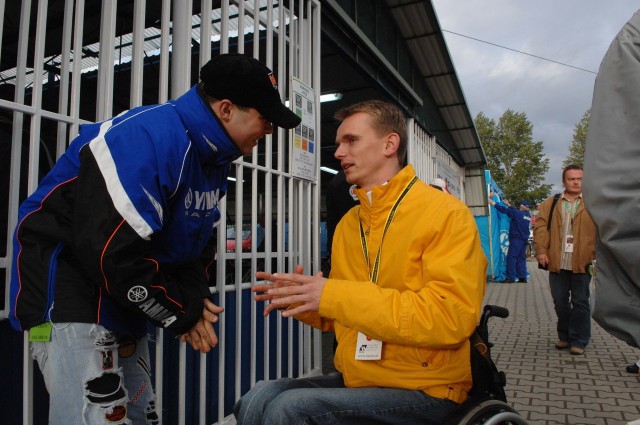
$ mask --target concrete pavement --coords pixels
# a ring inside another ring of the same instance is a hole
[[[492,282],[487,284],[485,303],[503,306],[511,310],[508,319],[492,318],[489,323],[490,339],[495,345],[491,354],[499,369],[507,374],[506,390],[508,401],[525,418],[532,424],[591,424],[620,425],[640,419],[640,377],[626,373],[625,367],[639,359],[640,351],[613,337],[592,320],[592,339],[583,356],[570,355],[568,350],[558,350],[553,346],[557,340],[556,328],[556,317],[548,285],[548,272],[538,269],[535,261],[528,261],[528,267],[530,275],[529,283],[501,284]]]

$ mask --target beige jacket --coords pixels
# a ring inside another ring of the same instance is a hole
[[[549,220],[549,214],[553,200],[553,195],[538,206],[539,214],[535,221],[534,230],[534,242],[536,255],[546,254],[549,258],[549,272],[560,272],[561,253],[563,248],[563,233],[562,229],[563,217],[562,211],[563,205],[562,195],[558,200],[553,212],[550,231],[546,228]],[[581,198],[573,223],[574,249],[572,257],[572,271],[576,273],[587,273],[586,267],[595,259],[595,250],[596,228],[594,223],[584,207],[584,203]]]

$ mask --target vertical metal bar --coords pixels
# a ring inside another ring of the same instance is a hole
[[[171,96],[175,98],[179,96],[188,90],[190,85],[191,43],[191,22],[192,0],[185,0],[173,3],[173,45],[171,67],[172,72],[171,85]],[[181,342],[179,352],[179,376],[178,380],[179,394],[178,420],[180,425],[184,425],[186,420],[186,405],[185,401],[186,387],[186,344]]]
[[[206,425],[206,418],[207,410],[208,406],[206,402],[207,396],[206,390],[207,386],[207,355],[202,354],[198,357],[200,361],[199,368],[200,373],[198,377],[199,383],[199,425]]]
[[[271,249],[270,243],[271,239],[268,234],[271,230],[271,208],[262,210],[259,200],[258,188],[260,177],[265,179],[264,192],[263,196],[267,194],[271,194],[270,172],[259,173],[257,167],[259,160],[256,148],[252,157],[252,179],[251,198],[252,202],[251,221],[252,231],[257,230],[258,220],[258,214],[262,214],[264,224],[262,228],[264,235],[263,243],[264,249],[261,253],[264,257],[263,266],[259,269],[264,271],[267,266],[268,260],[267,254]],[[255,385],[257,378],[257,346],[258,334],[256,325],[258,316],[257,303],[252,299],[250,302],[250,315],[249,315],[251,326],[250,345],[250,356],[249,360],[250,364],[249,376],[251,388]],[[245,28],[246,24],[245,15],[245,2],[241,0],[238,5],[238,19],[237,23],[238,33],[238,53],[244,53],[245,49]],[[251,283],[256,284],[255,272],[258,270],[258,264],[256,256],[257,249],[256,238],[252,238],[251,257]],[[264,137],[265,151],[265,162],[269,159],[272,142],[272,136],[268,135]],[[268,349],[265,348],[265,357],[268,358]],[[269,320],[265,318],[265,323]]]
[[[287,236],[288,242],[288,248],[287,257],[289,270],[296,259],[294,255],[298,248],[296,245],[297,241],[293,236],[296,234],[297,218],[294,207],[297,194],[293,179],[289,175],[287,179],[289,193],[288,200],[288,213],[287,215],[289,227],[289,231]],[[287,321],[288,336],[287,341],[287,355],[288,361],[287,376],[293,376],[293,362],[294,358],[293,353],[293,318],[289,318]],[[282,337],[281,332],[278,337]]]
[[[269,214],[268,220],[265,221],[266,227],[265,252],[266,258],[265,262],[267,271],[271,271],[273,231],[280,230],[276,236],[276,255],[277,261],[276,271],[281,271],[279,260],[281,258],[283,221],[280,203],[283,195],[280,187],[281,179],[281,174],[276,174],[276,226],[274,230],[272,212],[273,204],[273,173],[269,171],[266,176],[265,185],[265,214]],[[265,354],[263,359],[264,379],[270,379],[272,375],[270,368],[271,350],[270,337],[271,333],[269,324],[274,319],[268,316],[263,322],[263,341],[265,349]],[[253,57],[260,58],[260,5],[258,0],[254,0],[253,5]],[[265,166],[268,170],[273,170],[273,138],[269,137],[265,139]],[[281,346],[276,341],[276,351],[275,355],[276,363],[276,370],[279,370],[281,359]],[[276,323],[276,334],[277,336],[281,325],[281,314],[277,313],[275,317]]]
[[[132,40],[131,75],[130,88],[130,108],[142,105],[143,78],[144,64],[144,49],[145,27],[145,12],[146,0],[134,0],[134,10]]]
[[[201,0],[201,7],[200,38],[199,42],[200,48],[199,63],[201,67],[210,60],[211,56],[212,0]],[[206,424],[206,417],[208,408],[207,397],[207,364],[207,355],[200,355],[200,362],[199,391],[199,419],[200,425]]]
[[[320,101],[321,83],[321,6],[318,1],[313,1],[313,20],[312,18],[313,32],[312,52],[313,58],[313,69],[312,82],[315,95],[314,97],[315,101],[314,109],[316,113],[316,126],[315,130],[317,147],[316,152],[321,152],[319,148],[319,143],[321,139]],[[318,184],[316,185],[315,200],[316,204],[314,210],[317,217],[318,226],[316,235],[320,235],[320,213],[321,181],[320,174],[321,158],[319,153],[316,165],[318,168]],[[322,340],[321,333],[318,329],[314,330],[315,340],[315,356],[315,364],[321,371],[322,359]],[[319,251],[319,244],[315,256],[317,267],[315,272],[319,271],[321,254]]]
[[[23,417],[23,425],[33,425],[33,400],[32,385],[26,385],[27,382],[32,383],[33,381],[33,359],[29,356],[30,351],[29,332],[24,330],[23,335],[23,409],[22,413]]]
[[[155,343],[155,353],[156,357],[155,372],[155,383],[156,403],[156,407],[159,418],[159,425],[162,425],[163,399],[163,374],[164,352],[164,336],[165,332],[163,328],[156,327],[155,330],[156,334]]]
[[[71,93],[70,116],[74,118],[74,122],[69,129],[69,139],[73,138],[78,133],[79,127],[80,93],[81,89],[82,51],[82,44],[84,25],[84,0],[76,0],[75,4],[73,46],[73,61],[71,77]],[[62,152],[58,151],[59,156]]]
[[[221,44],[220,53],[229,53],[229,0],[222,0],[221,3],[221,27],[220,42]]]
[[[273,70],[273,1],[269,1],[267,4],[267,9],[266,32],[266,66]]]
[[[212,0],[202,0],[201,11],[200,43],[200,65],[202,66],[210,60],[211,56],[212,12]]]
[[[259,0],[254,0],[253,7],[253,22],[254,26],[253,37],[253,58],[259,58],[259,38],[260,16],[260,9]]]
[[[192,0],[182,0],[173,3],[173,35],[171,69],[172,73],[170,94],[174,99],[186,92],[189,88],[191,83],[190,79],[191,65],[191,22]]]
[[[235,360],[236,364],[242,364],[242,336],[241,332],[242,326],[242,287],[243,275],[242,271],[243,253],[242,241],[244,228],[243,227],[244,219],[243,215],[244,207],[244,168],[241,163],[236,165],[235,218],[235,263],[235,286],[236,329],[235,340]],[[235,367],[235,399],[239,398],[241,394],[241,376],[242,368]]]
[[[31,101],[35,112],[30,121],[30,144],[29,155],[28,178],[28,192],[32,193],[37,187],[39,180],[40,144],[41,112],[43,77],[44,47],[46,35],[47,9],[48,3],[40,1],[38,5],[36,24],[34,56],[34,66]]]
[[[161,19],[160,26],[161,30],[160,49],[159,80],[158,102],[163,103],[168,100],[169,81],[168,77],[169,73],[169,60],[170,14],[171,0],[163,0],[161,8]],[[156,340],[155,351],[156,355],[155,374],[156,404],[157,411],[160,418],[160,425],[162,424],[162,416],[164,400],[164,395],[162,390],[164,379],[163,373],[164,355],[164,339],[165,333],[164,329],[156,328]]]
[[[10,166],[10,184],[8,198],[8,229],[13,229],[17,221],[17,215],[19,200],[20,179],[22,144],[22,137],[24,121],[24,113],[14,111],[13,116],[11,161]],[[18,104],[24,104],[24,91],[26,75],[26,60],[27,54],[31,4],[30,0],[22,1],[18,43],[18,51],[16,67],[17,71],[14,98],[14,102]],[[7,259],[12,258],[13,244],[8,237],[7,244]],[[6,267],[6,281],[9,282],[11,274],[12,262],[7,260]],[[23,394],[27,394],[27,383],[31,383],[31,376],[23,378]],[[5,285],[5,301],[10,299],[9,289],[11,285]],[[8,313],[8,302],[4,309],[0,317],[6,317]],[[29,361],[30,357],[27,350],[23,355],[23,361]]]
[[[319,206],[318,191],[320,175],[318,152],[316,149],[315,173],[316,181],[309,182],[305,185],[306,193],[306,203],[309,211],[311,211],[311,220],[307,220],[306,239],[305,253],[307,254],[305,259],[306,267],[309,273],[314,274],[320,269],[319,246],[320,227],[319,224]],[[308,36],[307,58],[308,78],[307,82],[315,89],[313,86],[313,53],[312,49],[313,43],[313,29],[314,25],[311,1],[307,0],[306,5],[307,15],[306,24]],[[313,329],[309,326],[305,326],[305,333],[308,338],[308,344],[305,348],[305,353],[306,365],[305,372],[308,373],[313,369],[313,350],[318,347],[314,345],[312,339],[314,335]],[[316,110],[314,116],[316,118],[320,110]],[[313,128],[317,128],[317,117]]]
[[[216,290],[219,295],[219,306],[226,309],[226,293],[225,286],[226,264],[226,229],[227,223],[226,219],[227,201],[226,196],[220,200],[221,219],[217,228],[217,267]],[[218,327],[219,331],[219,340],[218,351],[219,355],[218,370],[218,398],[217,402],[218,408],[218,421],[220,424],[224,420],[225,380],[226,350],[226,315],[222,313],[219,317]]]
[[[304,197],[305,199],[304,182],[300,179],[294,182],[297,190],[296,206],[294,216],[296,219],[296,249],[295,256],[289,266],[292,268],[299,263],[304,265],[305,243],[304,239],[306,222],[302,215],[305,208]],[[308,341],[305,337],[307,333],[304,325],[298,325],[298,350],[297,354],[298,366],[297,376],[303,376],[305,363],[304,358],[304,354],[307,348]],[[305,269],[307,273],[310,271]]]
[[[113,101],[113,88],[114,58],[115,52],[114,47],[117,4],[117,0],[103,0],[102,7],[102,13],[100,31],[98,81],[98,93],[96,99],[96,120],[101,121],[107,119],[112,115]]]
[[[9,191],[9,222],[12,229],[15,224],[18,214],[18,192],[20,185],[20,171],[22,148],[22,127],[24,123],[24,114],[13,111],[13,130],[12,135],[13,145],[11,149],[11,175],[14,182]],[[33,425],[33,365],[29,351],[29,334],[24,331],[24,347],[22,353],[22,424],[27,425]],[[31,0],[23,0],[20,18],[20,34],[18,38],[18,53],[16,69],[26,70],[31,8]],[[16,103],[24,105],[25,72],[19,72],[16,76],[16,90],[14,98]],[[11,258],[13,245],[8,243],[7,258]],[[7,285],[7,300],[9,295],[9,285]],[[9,270],[12,265],[9,261]]]
[[[68,95],[70,83],[70,74],[69,74],[71,51],[71,41],[73,26],[73,1],[67,0],[65,4],[61,50],[60,79],[58,112],[65,115],[68,113],[69,97]],[[66,147],[68,138],[67,133],[68,124],[63,122],[58,122],[57,131],[56,158],[58,158],[64,151]]]
[[[238,53],[244,53],[245,33],[245,5],[244,0],[240,0],[238,6],[238,17],[237,21],[238,41]]]
[[[2,46],[3,33],[3,29],[4,19],[0,19],[0,46]],[[0,16],[4,17],[5,5],[5,0],[0,0]],[[0,60],[2,57],[2,49],[0,49]]]
[[[168,100],[169,94],[169,50],[171,27],[170,20],[171,0],[162,0],[161,13],[161,29],[160,52],[159,77],[159,84],[158,103],[164,103]]]
[[[259,174],[257,169],[253,167],[251,177],[252,175],[251,200],[252,206],[250,219],[252,232],[257,236],[252,238],[251,251],[251,284],[255,284],[256,280],[255,274],[257,270],[257,242],[260,235],[257,231],[258,229],[258,184]],[[251,325],[250,344],[250,356],[249,360],[250,366],[250,374],[251,386],[255,382],[257,349],[256,344],[255,325],[257,318],[257,309],[256,302],[250,301],[250,312],[249,317]],[[252,158],[255,164],[257,153],[257,148]],[[264,270],[263,266],[260,270]]]
[[[186,425],[186,342],[180,342],[179,345],[178,378],[178,425]]]

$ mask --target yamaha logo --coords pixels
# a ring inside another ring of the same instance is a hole
[[[147,298],[148,294],[148,293],[147,289],[142,286],[137,285],[131,288],[128,293],[128,299],[132,302],[137,303],[143,301]]]
[[[192,203],[193,199],[193,195],[191,190],[190,187],[187,194],[185,197],[185,209],[189,209]]]

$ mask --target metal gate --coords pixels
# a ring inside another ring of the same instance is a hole
[[[465,169],[457,164],[449,154],[436,142],[436,138],[428,133],[414,118],[408,119],[407,131],[409,138],[407,153],[408,163],[412,164],[418,177],[425,182],[429,183],[435,178],[443,178],[447,183],[449,192],[464,202],[465,202],[464,178],[465,174]]]
[[[80,0],[0,2],[0,41],[2,45],[0,76],[0,110],[4,145],[0,168],[8,171],[2,187],[2,226],[0,262],[4,295],[0,313],[0,320],[6,319],[12,245],[10,241],[20,201],[37,187],[38,182],[64,151],[82,123],[101,120],[138,105],[164,102],[185,92],[197,81],[199,68],[217,53],[240,52],[258,58],[274,71],[282,99],[287,99],[292,108],[302,107],[307,118],[305,127],[290,131],[279,129],[256,147],[252,156],[242,157],[233,164],[228,194],[221,203],[223,218],[217,229],[217,254],[212,269],[211,289],[216,302],[225,309],[217,328],[220,344],[211,354],[197,354],[162,331],[151,329],[157,403],[164,424],[221,423],[228,419],[234,402],[260,379],[320,373],[320,333],[279,315],[264,319],[250,292],[257,270],[291,271],[297,263],[303,264],[306,272],[315,273],[320,269],[319,170],[320,116],[320,0],[281,1],[261,0],[236,1],[188,0],[105,0],[101,2]],[[23,340],[22,395],[9,404],[15,409],[22,407],[21,415],[23,424],[42,423],[43,406],[33,399],[34,370],[26,335]],[[296,157],[302,149],[306,155],[308,169],[297,170]],[[304,97],[295,89],[303,87]]]

